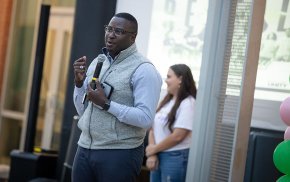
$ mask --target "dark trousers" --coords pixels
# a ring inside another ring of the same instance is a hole
[[[72,174],[72,181],[75,182],[136,182],[136,177],[140,174],[144,153],[144,149],[143,145],[133,149],[107,149],[95,150],[78,147],[75,157],[73,165]]]

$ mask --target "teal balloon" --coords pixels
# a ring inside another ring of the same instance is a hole
[[[281,177],[275,182],[290,182],[290,176],[289,175],[285,175]]]
[[[277,145],[277,146],[274,151],[273,156],[273,160],[276,167],[280,172],[286,174],[290,175],[290,140],[286,140]]]

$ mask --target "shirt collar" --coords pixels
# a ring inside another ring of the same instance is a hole
[[[137,51],[136,44],[137,43],[133,43],[131,46],[126,49],[121,51],[118,55],[115,56],[115,60],[119,57],[123,57],[124,56],[126,57],[129,52],[130,54],[133,50],[133,52]],[[105,54],[109,60],[111,64],[114,62],[114,59],[110,56],[109,52],[108,52],[106,47],[103,47],[102,50],[103,54]]]

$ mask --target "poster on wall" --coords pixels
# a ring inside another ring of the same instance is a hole
[[[266,100],[272,100],[281,101],[290,95],[290,0],[268,0],[266,5],[266,9],[264,19],[264,24],[261,43],[259,63],[256,83],[256,87],[255,98]]]
[[[163,78],[165,79],[169,67],[174,64],[181,63],[187,64],[191,68],[194,78],[198,83],[202,56],[202,52],[204,40],[205,27],[207,16],[208,1],[198,0],[159,0],[153,2],[153,7],[148,48],[148,56],[160,72]],[[259,62],[256,83],[255,98],[265,100],[281,101],[290,95],[290,0],[267,0],[262,37]]]
[[[191,69],[195,80],[198,82],[201,63],[203,42],[207,13],[208,1],[200,0],[157,0],[159,1],[154,1],[152,14],[150,35],[148,49],[148,56],[160,72],[164,80],[167,74],[168,69],[171,65],[180,63],[187,64]]]

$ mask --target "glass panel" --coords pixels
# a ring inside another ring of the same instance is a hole
[[[0,164],[9,164],[10,162],[10,152],[14,149],[19,149],[20,138],[21,132],[21,123],[23,123],[19,120],[16,120],[4,118],[3,117],[1,121],[0,134]]]
[[[162,77],[166,78],[167,73],[169,66],[179,63],[187,64],[192,70],[195,79],[198,83],[201,63],[203,43],[203,38],[207,14],[208,1],[200,0],[160,0],[156,1],[153,1],[153,6],[150,36],[148,48],[148,56],[160,72]]]
[[[52,141],[51,146],[53,150],[58,150],[60,145],[61,129],[62,120],[63,116],[64,106],[66,89],[67,81],[67,74],[69,66],[70,51],[72,35],[70,32],[66,32],[64,38],[64,45],[62,57],[62,60],[67,60],[62,63],[61,69],[61,73],[59,81],[59,85],[58,87],[59,89],[57,97],[56,112],[54,129]]]
[[[49,81],[51,70],[51,61],[48,60],[52,60],[54,43],[55,43],[55,31],[53,30],[49,30],[47,36],[46,48],[44,65],[43,70],[42,80],[41,87],[40,98],[38,110],[37,124],[37,128],[35,140],[35,146],[41,146],[41,140],[43,131],[45,114],[46,109],[46,105],[49,88]]]
[[[39,107],[39,111],[37,125],[37,130],[35,142],[35,146],[40,146],[46,149],[55,150],[59,150],[60,140],[60,136],[62,120],[64,108],[65,97],[67,82],[67,74],[69,63],[70,51],[72,35],[72,31],[73,13],[69,14],[65,17],[56,13],[51,15],[51,22],[50,22],[47,40],[45,58],[44,66],[43,79],[41,87],[41,97]],[[65,26],[59,26],[54,22],[66,22]],[[61,10],[62,8],[58,9]]]
[[[37,0],[23,0],[18,3],[16,11],[16,16],[14,24],[13,40],[10,58],[9,63],[8,81],[6,87],[6,94],[4,98],[4,108],[8,110],[23,112],[24,110],[26,95],[28,81],[29,69],[31,62],[31,54],[32,50],[35,21],[37,5]]]
[[[290,92],[290,0],[268,0],[266,6],[264,21],[264,26],[261,43],[259,64],[257,76],[256,85],[255,98],[258,99],[278,101],[281,101],[288,97]]]
[[[64,108],[65,97],[67,81],[67,75],[69,60],[70,52],[71,38],[72,34],[67,32],[66,31],[64,38],[64,46],[62,52],[62,56],[61,60],[65,60],[61,63],[60,70],[60,77],[58,83],[58,89],[56,97],[55,110],[53,133],[51,147],[52,150],[58,150],[60,142],[60,135],[61,125]],[[44,127],[44,123],[46,107],[50,104],[46,103],[50,101],[48,101],[49,82],[54,80],[50,80],[51,66],[52,68],[51,61],[47,61],[52,59],[53,53],[53,49],[55,42],[55,31],[51,30],[48,34],[47,44],[46,48],[46,52],[45,63],[44,68],[43,80],[41,88],[41,96],[39,106],[39,111],[37,123],[37,131],[35,141],[35,146],[41,146],[41,138],[43,133]]]

